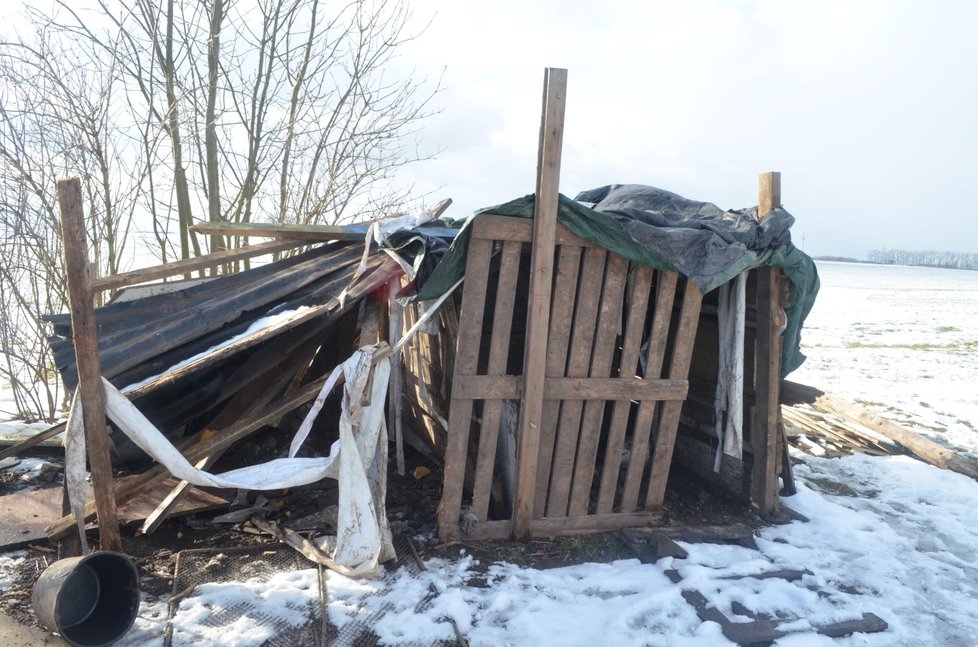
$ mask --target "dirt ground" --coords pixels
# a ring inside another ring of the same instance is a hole
[[[419,456],[409,453],[406,477],[391,471],[388,487],[388,516],[393,534],[409,536],[421,558],[456,556],[460,544],[483,564],[502,561],[540,568],[550,568],[591,561],[606,562],[635,556],[618,533],[539,539],[524,543],[505,541],[466,541],[443,546],[437,541],[435,519],[441,488],[442,472]],[[138,522],[122,528],[125,548],[140,573],[142,590],[152,597],[165,598],[173,593],[174,556],[184,549],[217,548],[275,542],[274,538],[261,534],[247,521],[235,523],[216,523],[213,518],[228,511],[223,510],[167,520],[151,537],[137,536]],[[37,576],[56,556],[57,544],[39,542],[26,548],[28,566],[17,573],[8,589],[0,593],[0,646],[13,647],[19,645],[64,644],[39,629],[29,599]],[[760,527],[764,523],[752,513],[748,504],[689,477],[671,479],[663,516],[663,525],[723,525],[737,523]],[[322,509],[337,503],[337,484],[330,480],[285,491],[260,493],[266,500],[259,513],[285,526],[314,527],[329,531],[320,519]],[[53,467],[44,478],[52,477],[50,481],[29,483],[4,477],[0,482],[0,495],[25,486],[58,487],[62,479],[60,458],[46,451],[44,457]],[[229,456],[225,469],[250,460],[274,447],[260,442],[248,444]],[[238,508],[245,502],[254,506],[259,493],[240,494]],[[416,467],[424,467],[431,472],[418,479],[413,474]],[[97,531],[89,531],[89,539],[97,546]]]

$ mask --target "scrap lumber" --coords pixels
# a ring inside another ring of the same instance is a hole
[[[194,225],[190,228],[197,233],[251,237],[282,238],[310,242],[322,242],[338,240],[347,241],[364,241],[371,225],[363,224],[339,226],[329,225],[314,225],[283,223],[223,223],[209,222]],[[442,227],[424,227],[417,230],[431,236],[452,240],[459,233],[457,229]]]
[[[519,433],[518,474],[513,523],[513,532],[517,539],[526,540],[530,538],[535,502],[540,430],[543,408],[544,387],[556,233],[556,222],[567,82],[567,69],[547,68],[545,74],[534,210],[529,302],[523,376],[524,380]]]
[[[279,240],[257,245],[241,247],[237,249],[224,250],[193,258],[181,260],[95,279],[92,283],[92,289],[96,291],[110,290],[165,278],[225,264],[230,261],[245,259],[295,248],[304,244],[302,241],[290,240]]]
[[[57,182],[58,197],[61,213],[62,235],[68,293],[71,310],[72,336],[76,359],[79,397],[83,408],[84,430],[100,528],[100,542],[102,549],[123,552],[113,486],[113,476],[109,450],[108,430],[105,419],[105,397],[102,385],[98,346],[98,332],[96,328],[80,177],[75,177]]]
[[[785,380],[781,384],[782,401],[789,404],[803,402],[823,410],[857,421],[871,430],[891,440],[924,462],[965,475],[978,480],[978,464],[972,459],[961,455],[899,425],[870,412],[859,406],[813,387]]]

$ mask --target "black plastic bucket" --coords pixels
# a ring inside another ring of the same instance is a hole
[[[125,554],[109,551],[101,551],[84,556],[62,559],[49,566],[38,579],[33,590],[32,603],[37,620],[49,630],[58,633],[69,643],[78,647],[94,647],[112,644],[126,634],[133,624],[139,610],[139,583],[136,568]]]

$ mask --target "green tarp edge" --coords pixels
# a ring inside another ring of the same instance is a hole
[[[757,252],[746,250],[737,262],[727,267],[725,272],[712,276],[708,282],[697,285],[704,294],[727,282],[745,270],[765,266],[779,267],[789,280],[789,306],[786,310],[787,324],[782,339],[781,377],[784,377],[801,365],[806,357],[800,352],[800,336],[803,322],[812,308],[819,286],[819,281],[814,261],[790,243],[774,249]],[[558,221],[573,233],[635,262],[665,271],[677,271],[668,259],[631,238],[614,218],[589,208],[561,194],[558,205]],[[453,285],[464,273],[468,246],[473,220],[482,215],[496,215],[525,218],[533,218],[535,196],[531,194],[506,203],[482,209],[474,213],[465,223],[444,257],[413,300],[428,300],[437,298]]]

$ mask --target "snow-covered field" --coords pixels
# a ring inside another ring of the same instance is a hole
[[[810,359],[788,378],[864,404],[871,410],[942,443],[978,455],[978,272],[910,267],[817,262],[822,288],[802,333],[802,350]]]
[[[635,559],[538,571],[500,562],[481,569],[463,549],[455,560],[430,560],[426,573],[403,573],[392,582],[354,581],[329,572],[327,583],[330,621],[342,627],[363,607],[389,609],[375,628],[386,644],[427,644],[454,636],[451,617],[471,645],[607,645],[730,646],[715,623],[702,622],[682,596],[683,589],[695,589],[734,621],[749,620],[733,612],[741,607],[791,620],[800,633],[777,640],[777,646],[969,646],[978,644],[978,482],[904,457],[878,458],[855,456],[831,459],[806,456],[795,472],[800,492],[786,502],[811,520],[762,530],[755,550],[733,546],[687,545],[688,559],[667,558],[646,566]],[[790,377],[873,407],[879,413],[959,448],[978,453],[978,273],[820,263],[824,289],[802,337],[809,363]],[[285,574],[265,584],[207,584],[180,603],[172,644],[259,645],[270,637],[248,617],[217,630],[201,620],[242,601],[258,604],[270,614],[303,622],[302,609],[318,600],[317,573],[310,570]],[[833,640],[804,630],[810,626],[856,618],[871,611],[889,623],[888,631]],[[161,646],[166,602],[147,600],[125,645]],[[813,572],[797,582],[742,577],[780,569],[806,569]],[[0,554],[0,586],[11,569],[24,567],[24,556]],[[665,573],[674,568],[683,578],[679,585],[672,584]]]

